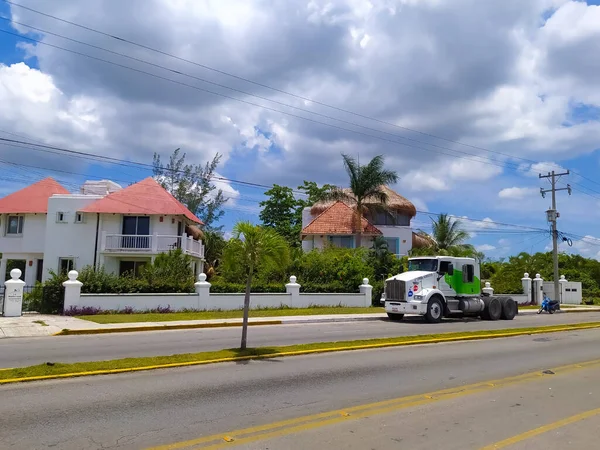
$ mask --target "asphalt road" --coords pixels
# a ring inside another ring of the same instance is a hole
[[[217,350],[239,346],[241,327],[232,328],[160,331],[91,335],[1,339],[0,344],[0,368],[20,367],[47,362],[75,362],[147,356],[156,356]],[[461,320],[446,320],[438,324],[428,324],[418,317],[408,318],[401,322],[382,321],[261,326],[254,326],[249,329],[249,346],[278,346],[327,341],[339,341],[446,332],[527,327],[531,326],[600,321],[600,313],[551,314],[518,316],[512,321],[501,321],[492,322],[475,319]]]
[[[552,432],[524,439],[521,433],[599,407],[600,393],[597,386],[600,363],[566,372],[557,370],[555,374],[541,375],[543,370],[599,359],[600,329],[504,339],[349,352],[115,375],[0,386],[1,448],[22,449],[95,449],[104,448],[139,449],[184,442],[175,448],[321,449],[478,448],[521,434],[516,448],[566,448],[571,440],[579,444],[571,448],[595,448],[600,415],[578,420]],[[398,401],[392,399],[437,391],[453,387],[455,392]],[[536,376],[518,381],[488,383],[486,382],[537,371]],[[356,407],[375,402],[388,402],[373,406],[363,415]],[[252,426],[250,441],[238,430]],[[485,381],[474,389],[470,384]],[[269,423],[289,421],[272,427]]]

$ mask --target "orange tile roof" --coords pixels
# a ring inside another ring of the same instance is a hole
[[[50,176],[33,184],[6,196],[0,200],[0,213],[5,214],[22,214],[47,213],[48,209],[48,199],[55,194],[69,194],[70,192]]]
[[[195,216],[191,211],[177,200],[156,181],[151,176],[137,183],[112,193],[101,199],[87,206],[81,212],[100,213],[125,214],[154,215],[182,215],[195,223],[202,224],[202,221]]]
[[[357,231],[353,223],[354,210],[343,202],[339,201],[330,206],[307,225],[302,231],[302,235],[346,235],[355,234]],[[365,235],[382,235],[382,232],[363,217],[361,220],[362,224],[362,233]]]

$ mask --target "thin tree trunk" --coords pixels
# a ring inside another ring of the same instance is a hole
[[[251,283],[253,275],[253,268],[254,267],[250,266],[246,286],[244,302],[242,335],[240,350],[245,350],[247,346],[247,332],[249,313],[250,299],[251,287]]]

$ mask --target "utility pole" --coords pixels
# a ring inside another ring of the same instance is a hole
[[[547,210],[547,220],[551,223],[552,227],[553,253],[554,285],[555,300],[560,300],[559,289],[558,247],[558,242],[557,219],[561,215],[557,212],[556,205],[556,192],[566,190],[571,196],[571,188],[568,183],[566,188],[556,188],[556,184],[562,175],[570,175],[568,170],[564,173],[555,173],[555,171],[550,172],[546,175],[539,174],[539,178],[550,178],[551,189],[544,190],[543,188],[540,188],[541,195],[544,199],[547,192],[552,192],[552,204],[551,209]]]

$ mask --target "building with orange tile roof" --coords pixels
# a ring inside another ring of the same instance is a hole
[[[124,188],[108,180],[86,182],[81,188],[79,193],[72,193],[52,178],[47,178],[0,199],[0,273],[7,279],[11,268],[18,267],[23,273],[22,277],[28,286],[50,277],[50,270],[56,272],[82,269],[87,266],[102,267],[112,273],[136,272],[160,253],[179,248],[192,257],[195,273],[202,271],[204,256],[203,235],[200,227],[203,222],[153,179],[149,178]]]

